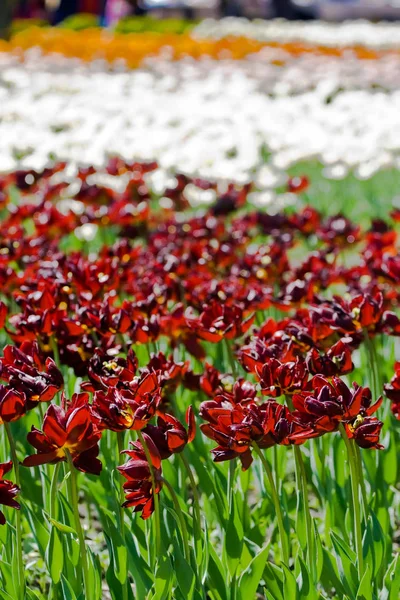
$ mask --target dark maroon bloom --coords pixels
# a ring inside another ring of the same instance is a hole
[[[101,437],[101,432],[94,423],[89,405],[88,405],[88,394],[74,394],[71,402],[68,406],[64,400],[64,408],[51,404],[46,412],[43,423],[43,432],[33,427],[27,438],[31,445],[37,450],[37,454],[25,458],[22,464],[28,467],[36,466],[49,463],[53,464],[66,460],[66,450],[70,453],[74,466],[81,471],[94,474],[100,474],[102,464],[98,458],[99,450],[98,443]]]
[[[349,345],[345,342],[346,338],[344,338],[335,344],[324,353],[319,352],[316,348],[312,348],[307,354],[306,359],[307,368],[312,375],[322,374],[326,377],[331,377],[335,375],[343,375],[351,372],[354,368],[351,356],[351,351]]]
[[[254,441],[262,448],[267,448],[277,444],[301,443],[306,439],[306,433],[311,428],[306,428],[294,420],[292,415],[287,407],[272,401],[266,402],[260,405],[254,402],[244,404],[230,405],[226,403],[220,403],[214,400],[202,403],[200,410],[200,416],[209,422],[200,426],[203,433],[208,437],[216,441],[218,445],[212,452],[216,462],[240,458],[243,470],[248,469],[252,462],[251,447]],[[291,440],[291,436],[300,430],[304,432],[304,440]]]
[[[231,306],[218,302],[213,302],[210,306],[205,306],[203,311],[198,318],[188,318],[187,323],[190,328],[195,331],[199,338],[215,343],[219,342],[223,339],[233,339],[242,335],[250,328],[254,321],[255,315],[245,319],[242,310],[237,306]]]
[[[4,385],[0,385],[0,424],[17,420],[23,416],[26,412],[26,398],[24,394]]]
[[[19,492],[20,492],[20,488],[14,483],[8,480],[4,480],[4,475],[12,469],[13,465],[12,461],[0,464],[0,504],[3,505],[8,506],[15,509],[20,510],[20,505],[15,499]],[[0,525],[4,525],[6,521],[5,517],[2,511],[0,511]]]
[[[150,419],[154,417],[161,400],[161,392],[157,376],[153,373],[146,373],[140,379],[136,378],[132,382],[131,387],[127,389],[109,388],[107,392],[101,390],[96,392],[92,406],[92,411],[98,427],[101,429],[109,429],[115,431],[122,431],[128,429],[140,430],[146,426]]]
[[[191,405],[186,412],[186,422],[188,426],[187,431],[180,421],[173,416],[168,414],[159,413],[157,426],[151,425],[147,425],[144,431],[153,441],[159,452],[162,460],[168,458],[173,454],[182,452],[185,446],[193,440],[195,436],[196,428],[194,414]]]
[[[0,377],[8,382],[17,391],[26,395],[27,409],[31,409],[39,402],[50,402],[58,392],[62,390],[64,384],[62,375],[52,358],[43,359],[36,342],[24,342],[20,348],[8,345],[4,349],[4,356],[0,360]]]
[[[360,447],[368,449],[382,449],[385,447],[379,443],[379,438],[383,423],[376,418],[367,416],[367,417],[358,416],[354,422],[345,424],[345,429],[348,437],[355,440],[355,441]]]
[[[300,422],[309,424],[314,430],[316,436],[331,431],[335,431],[341,422],[352,425],[356,420],[371,416],[377,411],[382,402],[382,396],[373,405],[370,388],[364,388],[354,383],[351,390],[338,376],[328,380],[318,375],[312,379],[311,386],[312,392],[305,391],[293,396],[293,405],[296,410],[294,415]]]
[[[339,249],[355,243],[360,238],[360,227],[352,223],[341,214],[329,218],[324,221],[319,228],[317,234],[326,242],[335,246]]]
[[[299,391],[303,390],[307,383],[308,377],[308,373],[305,362],[298,358],[293,362],[282,363],[274,358],[268,359],[261,369],[255,368],[260,382],[263,395],[274,397],[278,397],[282,395],[291,395]]]
[[[152,473],[155,481],[155,493],[159,494],[162,487],[162,481],[161,458],[158,450],[151,438],[144,433],[143,435],[151,460],[151,467],[148,463],[145,452],[142,446],[141,442],[131,442],[130,446],[134,449],[124,451],[130,458],[127,463],[117,468],[123,477],[127,480],[123,485],[126,497],[123,507],[134,507],[134,512],[142,512],[141,518],[145,520],[149,518],[154,511],[154,499],[152,477]]]
[[[134,378],[138,367],[138,361],[132,349],[129,350],[126,358],[116,356],[117,350],[110,349],[106,350],[98,349],[89,361],[88,368],[88,375],[91,382],[86,382],[81,385],[82,390],[93,392],[97,390],[106,389],[110,387],[127,387]]]

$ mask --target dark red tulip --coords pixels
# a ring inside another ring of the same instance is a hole
[[[157,448],[150,437],[144,433],[143,435],[151,460],[151,469],[147,460],[146,454],[142,446],[141,442],[130,442],[132,450],[127,450],[123,452],[131,458],[124,465],[117,467],[122,476],[127,480],[123,485],[126,497],[123,507],[134,507],[134,512],[142,512],[141,517],[145,520],[149,518],[154,511],[154,499],[152,479],[152,473],[155,481],[155,493],[159,494],[162,487],[162,480],[161,457]]]
[[[75,394],[69,406],[64,402],[64,408],[51,404],[45,414],[42,432],[33,427],[27,438],[31,445],[37,450],[37,454],[25,458],[22,464],[27,467],[31,467],[49,463],[53,464],[66,460],[66,450],[70,453],[75,467],[84,472],[95,474],[100,474],[102,464],[98,458],[99,450],[98,443],[101,437],[101,432],[94,423],[88,400],[88,394]]]
[[[185,446],[194,439],[196,431],[195,418],[191,405],[186,412],[186,422],[188,426],[187,431],[178,419],[171,415],[167,414],[159,413],[157,422],[157,426],[151,425],[147,425],[144,431],[153,441],[159,452],[162,460],[168,458],[173,454],[182,452]]]

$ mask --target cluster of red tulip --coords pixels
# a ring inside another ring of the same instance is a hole
[[[325,218],[310,206],[272,215],[245,208],[250,186],[226,186],[178,175],[156,208],[145,178],[158,165],[128,164],[112,159],[103,176],[116,181],[127,178],[124,191],[97,183],[95,169],[81,169],[72,180],[61,164],[42,173],[18,172],[0,179],[0,238],[1,328],[5,347],[0,363],[0,419],[6,426],[48,403],[41,430],[33,426],[27,441],[37,451],[24,459],[22,465],[28,467],[69,461],[79,471],[98,475],[103,467],[98,443],[104,432],[136,431],[139,437],[125,453],[130,459],[117,468],[125,481],[126,507],[134,507],[146,520],[155,509],[155,499],[163,487],[162,461],[183,450],[195,435],[195,412],[201,417],[201,432],[218,444],[212,451],[216,462],[239,458],[245,471],[253,461],[253,453],[277,445],[296,445],[338,430],[363,449],[379,449],[382,423],[375,415],[382,402],[383,383],[379,378],[374,340],[380,336],[400,336],[400,257],[396,227],[400,217],[396,210],[387,221],[375,220],[367,232],[341,215]],[[370,388],[343,380],[353,369],[353,359],[362,347],[367,349],[371,367]],[[216,191],[215,205],[201,212],[190,209],[184,190],[188,184]],[[400,363],[396,363],[394,377],[383,386],[394,416],[400,419]],[[12,463],[0,465],[0,503],[16,508],[17,485],[2,479]],[[185,427],[174,408],[175,393],[184,388],[192,391],[194,408],[188,406]],[[301,194],[307,186],[306,178],[288,180],[287,190]],[[74,233],[89,225],[95,227],[95,238],[88,241]],[[223,372],[216,357],[225,354],[231,365],[230,373]],[[18,205],[12,201],[15,188],[21,197]],[[138,359],[145,349],[147,360]]]

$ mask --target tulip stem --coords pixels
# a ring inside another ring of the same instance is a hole
[[[181,533],[183,541],[184,551],[184,555],[186,560],[190,565],[190,552],[188,540],[188,533],[187,528],[181,507],[180,506],[178,498],[172,486],[167,480],[163,478],[162,480],[164,484],[167,488],[171,496],[180,525],[181,529]]]
[[[232,375],[236,380],[237,376],[237,367],[232,349],[231,345],[228,339],[224,338],[224,341],[228,358],[228,359],[232,373]]]
[[[20,598],[25,598],[25,581],[23,561],[22,532],[21,514],[19,509],[16,512],[16,546],[18,570],[19,592]],[[4,425],[9,443],[11,456],[13,464],[15,476],[15,482],[18,487],[20,487],[20,481],[19,462],[17,457],[15,441],[11,429],[10,423],[4,421]]]
[[[50,335],[50,343],[51,349],[53,353],[54,359],[54,361],[58,369],[60,370],[60,358],[58,345],[57,340],[54,335]]]
[[[271,468],[264,454],[261,450],[256,442],[253,442],[253,446],[262,463],[270,485],[272,498],[274,505],[278,523],[278,527],[281,540],[281,545],[283,560],[286,565],[289,566],[289,551],[287,535],[285,530],[282,512],[273,476]]]
[[[355,443],[353,443],[353,448],[357,464],[358,476],[358,480],[360,485],[361,493],[363,501],[363,509],[365,522],[366,524],[369,512],[369,506],[367,497],[367,493],[365,483],[363,472],[363,466],[361,454],[359,446]]]
[[[313,581],[315,581],[314,541],[313,526],[309,504],[307,478],[304,462],[301,450],[298,445],[293,445],[295,460],[295,467],[297,484],[304,503],[305,520],[307,544],[307,562],[309,571]],[[286,396],[287,404],[292,412],[294,409],[291,396]]]
[[[161,536],[160,515],[159,498],[156,492],[156,483],[151,456],[146,442],[140,429],[137,433],[147,460],[149,467],[152,483],[152,488],[154,505],[155,521],[155,527],[156,531],[155,540],[157,560],[161,555]]]
[[[315,576],[314,570],[315,564],[313,559],[314,557],[314,544],[312,522],[309,504],[306,471],[300,447],[294,444],[294,449],[295,461],[297,465],[301,494],[304,502],[305,520],[306,527],[307,549],[307,562],[310,574],[314,582]]]
[[[182,452],[177,456],[179,456],[183,464],[188,475],[192,490],[193,496],[193,505],[194,513],[197,523],[199,529],[201,530],[201,521],[200,502],[200,498],[195,480],[193,474],[192,470],[186,457]]]
[[[50,493],[50,517],[57,520],[56,501],[56,497],[58,489],[58,481],[59,471],[61,466],[61,462],[58,462],[54,468],[53,474],[51,482]]]
[[[347,451],[350,467],[350,477],[352,494],[352,498],[354,517],[354,526],[355,542],[357,558],[358,575],[360,582],[364,574],[363,569],[363,552],[362,543],[361,520],[359,497],[359,483],[360,485],[356,455],[352,440],[349,440],[344,427],[340,422],[339,429],[342,437],[345,443]]]
[[[197,487],[196,482],[194,478],[192,470],[188,461],[183,452],[178,454],[182,462],[189,478],[193,495],[193,530],[198,532],[202,536],[201,514],[200,507],[200,498]],[[202,568],[202,572],[198,574],[198,578],[199,586],[202,591],[203,598],[206,598],[206,593],[204,589],[203,580],[204,573]],[[196,542],[194,545],[196,556],[197,558],[198,552]],[[201,566],[199,561],[198,563],[199,569]],[[195,538],[196,540],[196,533]]]
[[[72,507],[75,523],[75,528],[77,532],[79,544],[80,553],[82,568],[85,592],[85,597],[89,600],[92,596],[92,594],[89,583],[89,576],[87,554],[84,534],[81,523],[79,512],[77,482],[76,472],[71,455],[68,450],[65,449],[65,453],[70,470],[69,483]]]
[[[375,402],[379,396],[379,375],[373,339],[372,341],[369,336],[368,330],[364,329],[363,331],[364,335],[364,339],[366,346],[370,365],[370,380],[372,392]]]
[[[122,539],[125,544],[125,533],[124,510],[123,504],[124,502],[124,490],[122,485],[120,489],[119,510],[120,530]],[[128,587],[129,583],[128,564],[128,559],[126,559],[127,574],[127,578],[125,582],[121,583],[122,591],[122,600],[128,600]],[[119,458],[124,448],[124,433],[124,431],[117,432],[117,439]]]

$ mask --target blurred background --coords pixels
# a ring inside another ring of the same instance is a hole
[[[272,18],[280,17],[288,19],[323,19],[333,21],[358,18],[364,18],[372,20],[394,20],[400,18],[400,0],[0,0],[0,27],[3,37],[6,36],[12,19],[39,19],[55,25],[70,17],[82,13],[96,17],[102,26],[112,26],[121,18],[133,15],[151,14],[157,18],[181,16],[192,19],[211,17],[242,16],[250,18]]]

